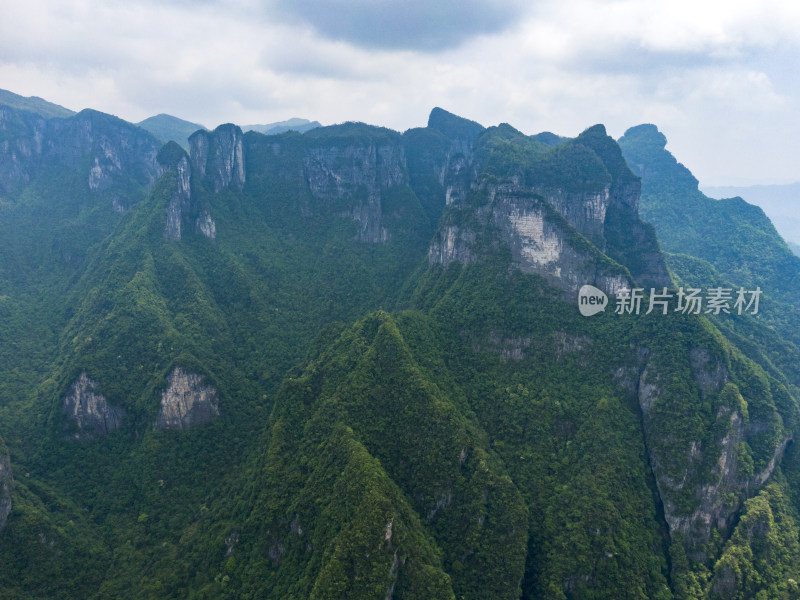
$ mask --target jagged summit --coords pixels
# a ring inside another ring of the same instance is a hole
[[[426,126],[398,132],[357,122],[268,136],[229,124],[192,133],[187,150],[99,112],[49,119],[25,110],[0,106],[0,432],[0,518],[0,591],[19,599],[153,597],[479,600],[490,598],[705,600],[762,594],[793,597],[800,574],[797,518],[800,460],[793,444],[800,431],[796,370],[800,355],[790,341],[791,308],[781,306],[785,338],[754,316],[665,313],[618,314],[611,308],[586,318],[575,305],[578,287],[590,283],[610,293],[629,286],[675,290],[664,260],[674,260],[681,284],[733,286],[718,278],[729,257],[727,277],[766,277],[775,264],[756,260],[769,238],[751,238],[758,253],[737,246],[738,235],[758,230],[757,214],[738,201],[707,205],[681,190],[652,190],[653,176],[675,167],[663,144],[639,165],[596,124],[571,140],[548,134],[529,136],[506,124],[486,128],[436,107]],[[738,226],[718,244],[709,229],[682,250],[708,249],[707,258],[661,253],[654,230],[638,214],[658,199],[678,214],[685,234],[721,224]],[[800,273],[789,261],[772,273],[771,287]],[[713,206],[729,211],[721,222]]]
[[[437,236],[429,249],[429,261],[442,265],[478,261],[492,244],[487,237],[501,231],[498,242],[510,248],[515,265],[527,272],[538,273],[573,299],[582,282],[592,283],[611,293],[633,284],[667,286],[670,279],[651,228],[640,221],[638,214],[639,180],[628,168],[616,143],[606,135],[603,125],[592,126],[576,138],[551,147],[538,143],[506,123],[483,131],[469,157],[464,154],[455,172],[450,175],[446,203],[453,208],[445,214]],[[464,214],[474,214],[473,220],[464,226]]]
[[[465,136],[473,140],[486,128],[474,121],[460,117],[441,108],[434,107],[429,116],[427,126],[431,129],[438,131],[449,137]]]

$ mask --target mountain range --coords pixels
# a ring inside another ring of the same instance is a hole
[[[189,139],[194,132],[200,130],[208,130],[203,125],[191,122],[166,114],[160,114],[139,122],[138,126],[149,132],[163,143],[174,141],[187,150],[189,149]],[[304,132],[321,126],[320,122],[304,119],[294,118],[284,121],[258,125],[247,125],[242,127],[243,132],[256,131],[268,135],[272,135],[291,131]]]
[[[2,598],[86,598],[675,599],[800,597],[800,464],[793,440],[800,424],[797,290],[800,265],[762,210],[739,199],[715,201],[702,194],[692,174],[665,149],[666,140],[653,124],[633,127],[617,142],[598,124],[571,139],[546,133],[530,136],[505,123],[489,128],[434,107],[426,126],[398,132],[357,122],[268,135],[231,125],[161,135],[93,110],[57,115],[49,104],[0,100],[0,590]],[[691,289],[729,291],[728,310],[676,311],[680,293]],[[580,314],[578,290],[592,285],[609,305],[589,318]],[[761,292],[759,309],[736,313],[736,291]],[[626,294],[640,290],[641,310],[624,310]]]
[[[762,185],[739,187],[704,187],[704,191],[710,196],[716,198],[742,197],[748,201],[761,207],[773,222],[776,228],[797,255],[800,251],[800,218],[798,218],[798,204],[800,204],[800,183],[780,185]]]

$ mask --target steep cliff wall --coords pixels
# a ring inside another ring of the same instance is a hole
[[[487,249],[498,243],[510,249],[513,264],[524,272],[538,274],[572,298],[580,287],[588,282],[611,294],[631,285],[631,279],[626,269],[610,260],[569,224],[563,216],[542,197],[511,185],[486,187],[486,194],[492,200],[476,209],[464,208],[445,215],[440,228],[429,247],[429,263],[446,266],[452,262],[465,264],[479,260]],[[601,221],[593,226],[602,227]],[[598,215],[604,212],[598,209]]]
[[[603,126],[594,126],[576,138],[551,147],[527,137],[506,124],[486,131],[475,139],[476,148],[458,156],[471,164],[459,166],[459,178],[471,173],[470,180],[462,185],[460,194],[447,193],[446,203],[450,206],[429,249],[430,263],[446,265],[452,262],[471,262],[484,253],[475,245],[480,237],[490,246],[499,242],[510,249],[514,264],[525,272],[538,274],[570,296],[584,283],[591,283],[611,294],[634,284],[642,286],[668,286],[671,281],[652,229],[638,218],[640,183],[627,167],[615,142],[607,136]],[[497,239],[491,241],[483,234],[491,230]],[[442,165],[442,181],[446,183],[447,169]]]
[[[245,154],[242,131],[239,127],[232,124],[219,125],[212,133],[201,129],[189,137],[191,163],[195,173],[202,179],[207,180],[214,192],[218,192],[229,187],[239,190],[244,186],[246,178],[245,159]]]
[[[714,529],[724,535],[728,534],[743,503],[768,480],[783,455],[790,438],[784,431],[775,408],[768,403],[757,390],[749,390],[750,408],[747,398],[731,380],[731,374],[723,362],[701,346],[689,349],[689,370],[697,392],[696,399],[677,398],[669,391],[671,378],[662,371],[663,359],[656,351],[646,350],[639,354],[642,361],[635,388],[643,418],[643,424],[649,455],[671,536],[680,535],[696,560],[707,558],[704,546],[711,538]],[[692,426],[710,409],[709,421],[700,427]],[[686,413],[676,412],[678,406],[684,406]],[[760,456],[753,456],[755,447],[760,448]]]
[[[170,240],[176,241],[181,239],[187,227],[193,227],[194,231],[211,240],[216,239],[216,224],[211,216],[209,208],[204,204],[193,201],[192,190],[192,169],[189,156],[174,142],[170,142],[161,149],[158,155],[158,161],[160,166],[174,177],[170,198],[166,208],[166,215],[165,237]],[[196,146],[203,146],[202,138],[198,136]],[[200,163],[199,159],[193,162]]]
[[[68,436],[77,439],[89,439],[101,435],[107,435],[121,426],[125,413],[124,409],[114,406],[108,402],[106,398],[96,391],[97,383],[89,378],[86,373],[82,373],[78,379],[73,385],[70,392],[63,398],[62,403],[63,410],[71,424],[73,430],[68,432]]]
[[[217,390],[212,386],[205,384],[201,375],[187,372],[177,366],[167,378],[168,385],[162,394],[160,411],[154,425],[154,429],[162,430],[173,429],[188,429],[207,422],[219,415]]]
[[[147,132],[118,118],[91,110],[85,110],[72,117],[45,119],[36,115],[0,105],[0,192],[11,195],[17,193],[41,173],[53,168],[64,168],[77,171],[85,182],[88,189],[94,192],[109,192],[117,204],[117,210],[127,208],[128,204],[138,199],[128,194],[112,194],[116,192],[129,191],[131,185],[147,191],[161,173],[156,158],[160,143]]]
[[[385,139],[372,139],[365,142],[350,142],[345,139],[324,140],[322,144],[312,144],[306,151],[303,161],[303,171],[313,196],[338,210],[340,216],[348,217],[359,224],[356,240],[372,243],[386,243],[390,238],[390,233],[383,221],[385,196],[391,188],[408,184],[407,170],[404,152],[397,136],[390,136]]]

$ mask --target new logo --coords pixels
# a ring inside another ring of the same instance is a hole
[[[603,291],[591,285],[582,285],[579,291],[578,298],[578,304],[580,313],[584,316],[591,316],[604,311],[608,303],[608,297]]]

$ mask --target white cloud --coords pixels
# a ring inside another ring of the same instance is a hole
[[[370,48],[383,48],[428,51],[437,51],[458,46],[476,35],[498,33],[507,29],[524,11],[525,3],[520,0],[440,0],[436,2],[398,2],[394,0],[272,0],[267,7],[292,20],[310,25],[323,36]]]
[[[378,1],[379,13],[370,13],[373,3],[359,0],[355,21],[324,22],[323,4],[306,2],[307,14],[276,0],[266,4],[252,0],[89,3],[46,0],[20,4],[5,0],[0,25],[0,86],[21,94],[41,96],[74,109],[92,107],[135,121],[163,111],[212,127],[221,122],[258,123],[299,116],[331,123],[357,119],[402,130],[425,124],[429,110],[437,105],[488,125],[505,122],[531,134],[545,129],[570,136],[599,121],[616,137],[638,122],[656,122],[668,136],[678,158],[709,183],[733,183],[734,176],[753,182],[800,178],[790,157],[797,155],[800,124],[795,124],[800,87],[795,78],[800,6],[776,0],[761,2],[694,0],[658,3],[635,0],[546,0],[523,10],[517,1],[500,6],[474,0],[456,15],[453,2],[404,2],[408,14],[393,13],[388,2]],[[758,152],[737,147],[754,141],[764,148]],[[354,22],[373,26],[369,32],[351,28]],[[481,25],[471,17],[482,14],[491,16]],[[431,18],[453,15],[445,26]],[[418,31],[415,24],[431,21],[435,25]]]

